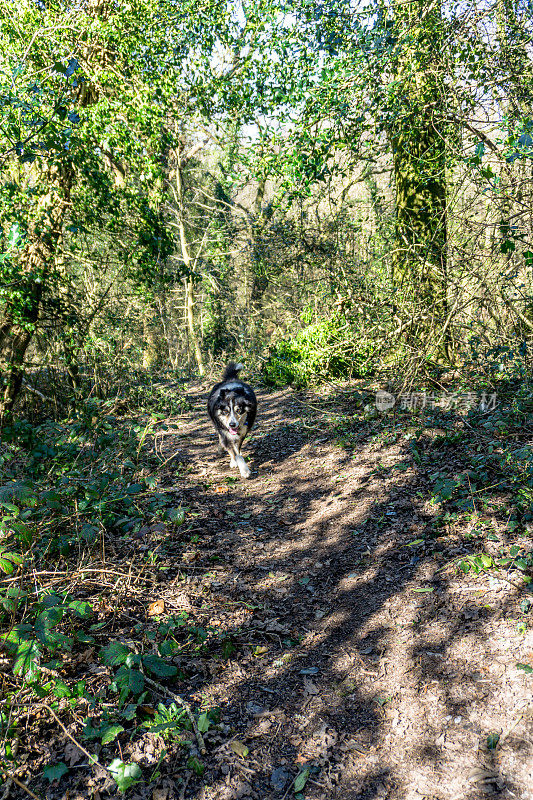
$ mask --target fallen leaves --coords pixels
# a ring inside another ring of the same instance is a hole
[[[232,751],[241,758],[245,758],[249,753],[249,748],[241,741],[236,739],[231,742],[229,746]]]
[[[320,689],[310,678],[304,677],[304,694],[308,696],[312,696],[316,695],[320,693]]]
[[[76,765],[85,758],[84,754],[75,744],[71,742],[67,742],[65,746],[64,753],[64,757],[66,762],[68,766],[72,766]]]
[[[165,603],[164,599],[160,599],[153,602],[148,606],[148,616],[152,617],[162,615],[165,611]]]

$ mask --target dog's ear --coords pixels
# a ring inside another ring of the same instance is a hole
[[[219,393],[219,398],[223,400],[226,396],[228,392],[228,390],[226,389],[221,389]]]

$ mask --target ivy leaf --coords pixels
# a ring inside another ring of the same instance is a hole
[[[144,486],[140,484],[136,483],[138,484],[130,484],[125,490],[127,494],[137,494],[143,491],[144,490]]]
[[[103,730],[101,738],[101,744],[105,745],[115,740],[119,734],[124,730],[123,726],[116,724],[108,726]]]
[[[119,792],[123,793],[141,778],[142,774],[138,765],[133,763],[126,763],[119,759],[114,759],[109,766],[108,769],[117,784]]]
[[[68,606],[78,617],[83,618],[87,618],[91,616],[93,612],[92,606],[88,602],[75,600],[69,603]]]
[[[185,510],[182,508],[172,508],[168,510],[168,516],[170,520],[179,526],[183,524],[185,517]]]
[[[22,591],[19,587],[9,587],[5,594],[5,596],[0,599],[0,605],[9,613],[15,613],[21,600],[27,596],[27,593]]]
[[[12,574],[14,570],[16,565],[20,565],[23,561],[22,555],[12,552],[2,551],[0,554],[0,570],[6,574]]]
[[[100,728],[95,727],[87,722],[83,729],[82,733],[84,738],[90,740],[100,738]]]
[[[144,687],[144,676],[139,670],[129,668],[123,665],[118,670],[114,681],[119,692],[121,701],[125,700],[129,694],[137,695],[141,693]]]
[[[435,499],[440,502],[450,499],[456,489],[459,485],[458,481],[454,479],[443,479],[436,481],[434,492]]]
[[[18,511],[18,507],[14,505],[8,506],[13,503],[18,502],[22,505],[29,507],[35,507],[39,501],[32,486],[27,483],[19,481],[15,481],[0,487],[0,505],[9,509]]]
[[[306,783],[309,777],[310,771],[307,767],[298,774],[294,782],[293,788],[295,793],[301,792],[305,786]]]
[[[67,766],[64,762],[60,762],[53,765],[48,765],[43,771],[43,778],[47,779],[50,783],[55,780],[58,780],[69,771]]]
[[[35,628],[39,633],[51,630],[53,628],[62,620],[65,611],[61,608],[56,606],[44,610],[37,618],[35,622]]]
[[[211,719],[209,718],[208,713],[204,712],[204,713],[200,714],[198,718],[197,723],[198,730],[202,733],[207,732],[212,723]]]
[[[34,537],[34,532],[25,522],[21,521],[10,521],[10,527],[15,533],[17,538],[20,542],[23,545],[24,549],[28,549],[32,542]]]
[[[57,698],[62,698],[66,697],[68,698],[72,697],[72,693],[70,689],[66,683],[62,680],[56,679],[53,685],[52,690],[54,694]]]

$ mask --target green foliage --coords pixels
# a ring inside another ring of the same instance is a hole
[[[131,649],[122,643],[115,641],[103,648],[101,652],[101,658],[103,663],[108,666],[115,666],[124,663],[127,659],[131,652]]]
[[[81,64],[74,58],[70,58],[64,64],[57,60],[47,75],[34,76],[27,62],[11,63],[11,71],[4,60],[0,73],[0,93],[2,98],[3,120],[2,134],[12,146],[3,149],[2,158],[15,154],[21,164],[33,163],[39,156],[51,159],[62,155],[69,149],[73,128],[81,122],[74,99],[79,82],[78,73]],[[0,34],[6,34],[5,23],[0,30]]]
[[[177,507],[172,497],[154,490],[156,480],[149,477],[137,478],[137,463],[147,435],[158,424],[155,418],[148,425],[132,423],[118,425],[114,417],[100,416],[97,405],[89,406],[77,418],[63,423],[47,422],[33,428],[22,421],[3,428],[2,437],[5,444],[4,481],[0,488],[0,545],[2,556],[1,569],[11,572],[22,559],[16,548],[27,551],[32,542],[31,559],[36,560],[44,554],[65,556],[81,547],[91,550],[103,529],[113,529],[123,534],[136,530],[148,521],[164,521],[178,528],[184,521],[184,509]],[[17,474],[22,470],[28,478],[21,481]]]
[[[117,784],[118,789],[120,793],[125,793],[127,789],[134,785],[141,779],[142,775],[140,767],[134,763],[126,763],[117,758],[112,761],[108,768],[109,772],[111,773]]]
[[[197,756],[192,756],[186,761],[186,766],[194,772],[197,776],[201,777],[205,770],[205,766],[200,760]]]
[[[185,709],[178,707],[174,701],[168,707],[160,703],[157,708],[152,720],[143,723],[144,728],[153,733],[158,733],[167,741],[180,740],[180,731],[188,730],[190,726]]]
[[[43,656],[53,657],[62,652],[69,652],[78,638],[83,622],[92,616],[92,609],[88,603],[80,603],[67,594],[56,594],[52,593],[43,595],[39,601],[31,603],[27,609],[23,622],[13,624],[7,633],[0,634],[6,648],[13,658],[13,673],[24,678],[27,683],[32,683],[40,677],[40,664]],[[8,590],[4,590],[3,604],[6,609],[5,602],[13,599]],[[82,641],[87,641],[87,637],[82,632]],[[16,611],[17,605],[12,610]],[[17,600],[22,599],[18,595]]]
[[[267,385],[280,386],[290,384],[301,387],[324,381],[371,375],[375,365],[374,347],[355,326],[350,325],[344,317],[334,317],[307,326],[293,337],[279,341],[270,348],[270,352],[262,367],[263,378]]]
[[[23,558],[20,554],[7,551],[0,549],[0,570],[6,574],[12,574],[17,565],[23,564]]]
[[[152,653],[143,655],[132,653],[130,649],[119,642],[112,642],[102,650],[101,657],[104,664],[111,666],[119,666],[110,687],[119,694],[119,703],[123,704],[130,694],[134,697],[138,697],[143,692],[145,683],[144,678],[144,670],[152,674],[159,679],[173,677],[177,674],[177,668],[166,662],[159,655]]]
[[[146,654],[142,660],[143,667],[146,669],[157,678],[165,678],[174,677],[178,671],[176,667],[167,663],[160,657],[154,654]]]
[[[294,781],[293,789],[296,794],[300,793],[304,788],[306,784],[310,774],[309,768],[305,768],[300,771]]]
[[[67,765],[63,762],[59,762],[59,763],[47,766],[43,771],[43,777],[51,783],[55,780],[59,780],[69,771]]]
[[[42,701],[69,719],[108,764],[121,793],[143,778],[139,767],[122,759],[123,744],[147,732],[183,748],[182,764],[200,778],[206,767],[187,747],[191,721],[179,703],[161,703],[151,681],[187,683],[186,654],[231,658],[243,644],[238,630],[203,627],[187,615],[147,617],[145,608],[114,606],[128,575],[118,574],[108,589],[102,570],[116,556],[145,571],[137,577],[150,585],[153,567],[180,548],[188,513],[174,490],[158,481],[170,479],[159,438],[172,428],[165,419],[188,408],[180,382],[187,374],[191,340],[184,322],[184,277],[190,278],[196,290],[193,323],[204,353],[220,362],[228,351],[255,357],[271,349],[262,369],[266,384],[305,387],[322,382],[374,377],[400,363],[394,378],[409,381],[404,366],[442,378],[432,361],[446,334],[462,355],[455,365],[508,395],[500,407],[437,420],[447,431],[428,442],[422,429],[406,439],[401,472],[426,470],[434,516],[408,545],[413,561],[434,544],[432,534],[456,525],[462,541],[452,560],[464,574],[507,574],[527,592],[531,585],[533,553],[517,539],[533,523],[533,449],[524,435],[533,420],[533,395],[530,387],[533,248],[529,221],[532,154],[530,20],[510,4],[501,4],[494,37],[486,37],[485,16],[421,3],[382,5],[265,1],[233,5],[221,0],[141,0],[135,3],[16,3],[0,0],[0,162],[0,391],[24,377],[22,400],[0,424],[0,613],[2,644],[13,665],[0,720],[6,759],[15,760],[8,741]],[[364,390],[336,426],[340,445],[356,454],[361,436],[378,429],[376,408],[363,405]],[[494,108],[509,103],[498,130],[476,130],[480,100]],[[391,280],[401,248],[407,261],[417,249],[422,269]],[[81,660],[92,662],[91,682],[104,672],[95,697],[75,675]],[[53,593],[38,578],[49,570],[70,589]],[[379,441],[403,441],[401,413]],[[303,767],[291,786],[299,799],[314,768]],[[68,770],[62,762],[44,768],[44,781],[59,781]],[[198,731],[209,732],[217,715],[196,710]],[[163,367],[161,375],[146,375],[152,343]],[[519,632],[529,624],[530,598],[520,598]],[[485,520],[494,518],[506,532],[500,540]],[[412,592],[431,597],[437,586],[421,586]],[[497,748],[497,734],[489,735],[488,748]],[[187,544],[201,543],[201,528]],[[14,358],[16,337],[25,343]],[[387,511],[375,525],[387,525]]]

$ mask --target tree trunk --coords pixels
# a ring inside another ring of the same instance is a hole
[[[0,420],[11,410],[22,385],[24,359],[38,320],[42,294],[61,239],[64,218],[69,201],[72,178],[72,170],[69,164],[60,168],[54,167],[43,172],[41,179],[50,186],[48,193],[39,200],[37,212],[28,232],[28,245],[15,257],[20,265],[20,278],[13,293],[7,300],[0,314]]]
[[[446,264],[447,227],[446,222],[446,146],[441,113],[444,89],[438,59],[440,32],[442,21],[438,4],[428,4],[422,0],[396,0],[394,7],[398,42],[395,63],[395,118],[390,127],[389,134],[393,152],[393,170],[396,192],[395,252],[393,262],[393,274],[396,286],[411,291],[417,301],[419,318],[409,328],[416,339],[422,338],[427,346],[430,336],[434,340],[429,349],[435,357],[451,357],[449,332],[444,331],[448,314]]]
[[[143,368],[149,372],[160,366],[163,360],[163,339],[160,334],[161,326],[158,309],[155,304],[146,302],[143,312]]]
[[[204,376],[205,372],[201,350],[195,327],[194,310],[194,286],[193,281],[189,278],[185,278],[185,308],[187,327],[189,338],[193,348],[200,376]]]
[[[194,352],[199,373],[202,377],[205,373],[201,348],[196,332],[194,313],[194,286],[192,277],[193,269],[193,260],[187,239],[185,224],[185,207],[181,155],[179,151],[175,154],[177,159],[176,170],[176,194],[178,217],[178,227],[182,257],[187,276],[184,280],[185,292],[185,315],[189,339]]]
[[[264,230],[270,216],[263,208],[263,203],[266,184],[266,178],[262,175],[258,180],[257,191],[254,203],[254,218],[250,224],[251,274],[250,303],[253,310],[259,310],[263,296],[269,285],[268,277],[265,269],[264,246],[263,238]]]
[[[34,331],[25,329],[8,318],[4,317],[0,332],[1,339],[0,348],[0,422],[2,421],[6,412],[10,411],[21,389],[23,377],[23,366],[26,352]]]

